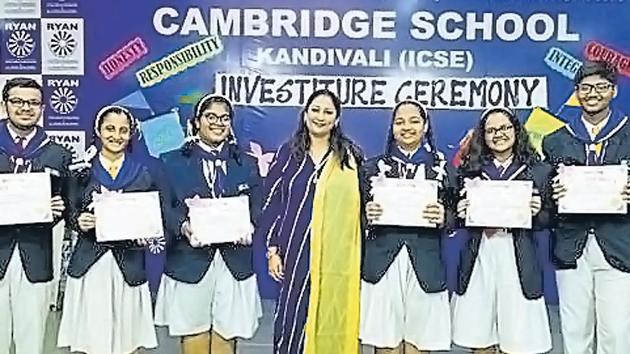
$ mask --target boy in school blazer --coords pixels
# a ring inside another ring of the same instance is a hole
[[[630,272],[630,215],[584,215],[558,214],[554,230],[553,241],[553,259],[556,266],[563,340],[566,354],[592,353],[596,327],[598,354],[621,354],[630,353]],[[567,125],[544,139],[543,144],[544,155],[556,168],[561,165],[610,165],[623,163],[630,158],[630,128],[627,115],[609,105],[617,93],[617,76],[614,68],[605,62],[584,63],[575,78],[575,93],[583,109],[567,119]],[[553,182],[554,196],[556,202],[567,191],[557,178]],[[630,203],[630,189],[627,185],[623,193],[624,199]]]
[[[9,118],[0,122],[0,173],[16,173],[49,172],[51,176],[52,192],[51,207],[54,222],[0,226],[0,352],[8,353],[13,340],[16,354],[43,354],[45,325],[48,312],[48,287],[53,278],[52,249],[52,230],[55,224],[60,221],[65,208],[66,190],[62,178],[68,175],[68,167],[71,161],[71,153],[61,146],[49,140],[42,128],[37,125],[43,111],[43,88],[34,80],[20,77],[8,80],[2,91],[2,103]]]

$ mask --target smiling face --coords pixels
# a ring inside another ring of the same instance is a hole
[[[601,112],[608,108],[617,91],[616,85],[610,82],[600,75],[596,75],[585,76],[575,88],[576,95],[579,102],[583,108],[587,113],[594,114]]]
[[[392,130],[395,141],[403,150],[411,151],[415,150],[420,144],[424,135],[426,122],[419,107],[413,104],[403,104],[398,107],[394,113],[394,117]]]
[[[337,121],[338,113],[332,100],[329,96],[322,94],[313,99],[312,103],[307,108],[304,115],[305,124],[310,134],[315,137],[328,137]]]
[[[41,93],[38,89],[25,87],[13,87],[8,92],[8,97],[4,104],[9,120],[13,126],[21,130],[28,130],[34,128],[41,117],[43,110],[42,96]]]
[[[219,102],[211,102],[205,110],[203,110],[197,120],[199,131],[199,138],[205,143],[212,146],[218,145],[227,139],[231,130],[231,120],[230,111],[226,104]]]
[[[121,113],[110,112],[104,115],[101,119],[99,130],[100,137],[103,149],[111,154],[116,155],[124,152],[128,145],[131,138],[131,128],[129,119],[125,114]]]
[[[489,114],[484,126],[484,137],[486,145],[493,154],[498,154],[507,152],[512,150],[516,141],[515,128],[507,114],[503,112],[494,112]]]

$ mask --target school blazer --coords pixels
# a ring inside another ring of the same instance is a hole
[[[522,292],[527,299],[537,299],[543,296],[543,269],[538,259],[537,245],[534,233],[549,228],[551,218],[550,183],[549,177],[553,169],[549,164],[542,162],[537,162],[521,171],[513,180],[532,180],[534,186],[539,192],[542,203],[541,211],[532,219],[533,229],[513,229],[509,230],[512,234],[517,268]],[[467,231],[469,236],[460,254],[460,263],[458,267],[456,290],[456,294],[463,295],[466,291],[470,281],[479,250],[483,228],[465,227],[463,219],[458,219],[459,226]],[[460,170],[457,179],[458,191],[462,190],[464,186],[464,177],[474,178],[476,176],[465,176]],[[454,209],[457,203],[462,197],[459,192],[455,196]]]
[[[446,276],[444,264],[441,257],[441,248],[443,229],[394,226],[382,226],[372,225],[366,227],[366,237],[363,244],[363,254],[361,274],[364,281],[371,283],[376,283],[380,281],[393,262],[403,246],[407,247],[413,268],[420,285],[425,292],[433,293],[442,291],[446,289]],[[370,179],[379,173],[379,162],[387,165],[392,168],[384,176],[399,179],[397,166],[398,162],[384,155],[367,160],[360,169],[362,199],[365,204],[372,200]],[[450,210],[448,203],[450,199],[447,195],[448,176],[444,175],[440,177],[443,183],[439,189],[439,200],[444,204],[446,210]],[[433,165],[424,165],[425,179],[438,179],[438,173],[433,169]]]
[[[52,246],[52,229],[62,218],[68,216],[67,209],[68,203],[66,179],[69,173],[68,167],[72,160],[72,156],[70,152],[56,143],[50,142],[44,146],[41,155],[31,161],[32,165],[32,172],[43,172],[47,169],[55,170],[51,175],[52,195],[62,195],[66,205],[66,210],[62,217],[57,218],[51,223],[46,223],[0,226],[0,280],[4,278],[13,252],[15,247],[19,247],[19,253],[27,279],[32,283],[48,282],[53,279]],[[0,173],[13,173],[13,167],[8,155],[0,153]]]
[[[202,171],[201,160],[193,155],[186,155],[180,150],[175,150],[162,156],[166,174],[173,192],[174,199],[171,203],[178,214],[177,218],[179,227],[175,230],[174,243],[167,251],[165,274],[175,280],[187,283],[198,283],[206,273],[218,250],[220,253],[233,277],[239,281],[249,278],[254,274],[252,246],[237,244],[220,244],[199,248],[193,248],[186,237],[181,234],[181,225],[186,218],[188,212],[184,201],[197,195],[202,198],[210,198],[210,192]],[[231,156],[227,161],[227,171],[226,184],[224,197],[244,195],[249,195],[251,221],[255,225],[262,205],[261,180],[255,159],[238,150],[237,156]]]
[[[571,269],[577,267],[577,260],[583,253],[589,233],[593,233],[606,259],[612,267],[626,273],[630,273],[630,215],[584,215],[556,214],[552,232],[552,259],[558,269]],[[546,159],[557,169],[560,164],[569,165],[586,165],[586,157],[584,145],[570,134],[566,128],[562,128],[543,139],[543,149]],[[619,164],[630,160],[630,126],[627,122],[624,127],[609,138],[604,159],[604,164]]]
[[[97,243],[95,229],[84,232],[79,229],[77,219],[81,213],[91,211],[89,207],[92,202],[92,194],[96,191],[100,191],[100,183],[91,177],[80,176],[74,175],[70,183],[72,206],[71,227],[78,232],[78,239],[70,260],[68,268],[68,275],[74,278],[83,277],[95,263],[109,251],[111,251],[126,283],[131,286],[137,286],[143,284],[147,281],[145,265],[145,248],[139,246],[132,241],[125,241],[102,243]],[[122,192],[142,192],[155,191],[159,192],[165,237],[167,248],[172,241],[168,237],[173,233],[175,215],[167,201],[171,199],[170,191],[165,183],[158,170],[143,166],[141,171],[127,187],[123,188]]]

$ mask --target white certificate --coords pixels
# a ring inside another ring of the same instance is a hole
[[[188,214],[193,235],[198,240],[203,244],[230,243],[238,241],[251,233],[251,223],[248,196],[239,196],[235,197],[215,198],[197,198],[185,200],[189,209]]]
[[[162,217],[158,192],[153,191],[151,192],[129,192],[125,193],[109,192],[94,194],[94,210],[96,222],[96,237],[98,242],[131,240],[145,238],[158,238],[164,236]]]
[[[622,193],[628,180],[628,170],[626,165],[607,165],[605,166],[561,166],[559,170],[560,181],[567,190],[565,196],[559,200],[558,207],[558,213],[575,214],[627,214],[627,203],[623,201]]]
[[[467,198],[470,204],[466,212],[466,226],[483,227],[518,228],[531,229],[532,225],[531,200],[532,200],[533,185],[532,181],[503,181],[474,179],[466,181],[465,185]]]
[[[430,227],[434,228],[438,226],[422,216],[423,212],[428,204],[433,204],[437,203],[438,182],[434,180],[416,179],[377,178],[373,180],[372,191],[374,196],[373,200],[381,206],[383,213],[373,224],[378,225],[389,225],[419,227]]]
[[[9,225],[53,222],[53,217],[51,207],[51,181],[49,173],[32,173],[14,174],[9,173],[0,175],[0,225]]]

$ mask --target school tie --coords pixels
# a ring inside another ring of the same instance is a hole
[[[21,137],[17,137],[14,141],[16,147],[17,155],[14,160],[15,162],[14,173],[25,173],[29,172],[30,161],[24,161],[25,149],[24,144],[27,138]]]
[[[603,144],[602,142],[595,144],[595,153],[598,158],[599,158],[602,150]],[[597,137],[597,136],[601,130],[601,127],[599,126],[595,126],[591,129],[593,137]]]
[[[488,228],[484,229],[487,238],[489,238],[495,235],[501,229],[493,228]],[[502,177],[506,169],[503,165],[499,165],[497,168],[500,177]]]
[[[219,158],[213,159],[208,160],[209,176],[210,185],[211,193],[216,199],[222,196],[223,192],[224,179],[226,174],[227,166],[225,161]]]
[[[19,136],[14,140],[18,153],[19,157],[23,157],[25,151],[25,147],[24,144],[27,138]]]
[[[411,163],[407,163],[405,167],[406,167],[406,169],[405,178],[410,179],[414,177],[415,173],[416,166],[415,165]]]

